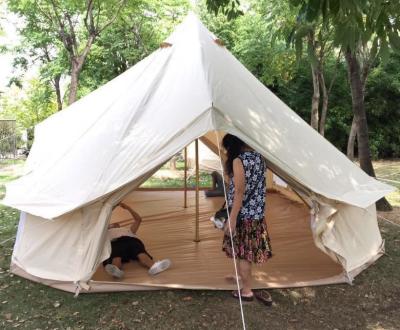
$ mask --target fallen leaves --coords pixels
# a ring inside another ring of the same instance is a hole
[[[187,296],[181,299],[184,301],[191,301],[193,298],[191,296]]]

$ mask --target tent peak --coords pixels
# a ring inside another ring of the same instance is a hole
[[[183,20],[175,29],[171,35],[163,42],[175,45],[173,44],[182,43],[180,42],[189,43],[197,43],[210,42],[210,39],[214,40],[218,38],[206,28],[196,14],[190,11],[187,16]]]

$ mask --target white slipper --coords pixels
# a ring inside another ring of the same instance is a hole
[[[116,266],[112,264],[107,264],[105,267],[105,271],[110,275],[113,277],[120,279],[124,276],[124,272]]]
[[[171,266],[171,262],[169,259],[165,259],[160,261],[155,262],[148,272],[151,275],[155,275],[167,269]]]

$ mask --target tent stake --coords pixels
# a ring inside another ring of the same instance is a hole
[[[198,139],[196,139],[195,142],[195,148],[196,168],[196,195],[195,197],[196,201],[195,207],[196,205],[195,217],[196,215],[195,224],[195,242],[199,242],[200,241],[199,234],[199,150]]]
[[[184,150],[184,208],[187,208],[187,147],[185,147]]]

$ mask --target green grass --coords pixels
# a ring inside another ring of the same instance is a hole
[[[0,329],[56,329],[60,330],[77,329],[242,329],[238,302],[230,297],[228,292],[216,291],[206,291],[176,290],[80,295],[77,299],[71,294],[47,287],[15,276],[8,271],[14,242],[14,237],[18,222],[19,212],[0,205],[0,242],[7,241],[0,246]],[[379,223],[386,245],[386,255],[356,278],[354,285],[337,285],[294,289],[270,290],[274,300],[273,308],[267,308],[257,302],[244,305],[244,313],[248,329],[375,329],[399,329],[400,319],[399,299],[400,295],[400,228],[384,222]],[[396,176],[397,165],[389,169],[383,164],[379,164],[378,176],[385,172],[391,178]],[[1,184],[14,177],[6,173],[0,173]]]
[[[0,159],[0,169],[6,167],[4,166],[15,165],[23,164],[25,163],[25,159]]]
[[[395,191],[386,196],[388,200],[392,206],[400,207],[400,161],[393,161],[385,162],[379,161],[374,164],[374,166],[377,178],[382,181],[397,188]]]
[[[170,178],[162,179],[151,177],[146,182],[141,185],[141,187],[146,188],[184,188],[184,179],[178,179]],[[211,187],[212,183],[211,176],[206,173],[200,173],[199,182],[199,187],[203,188],[207,187]],[[187,187],[191,188],[195,188],[195,177],[190,177],[187,182]]]

